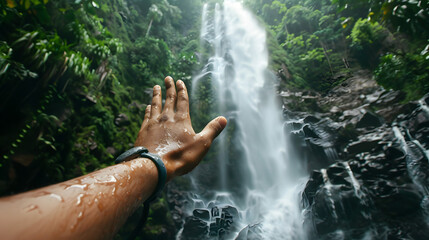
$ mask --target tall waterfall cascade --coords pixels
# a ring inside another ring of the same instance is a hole
[[[199,75],[193,78],[191,97],[199,96],[201,89],[211,89],[215,104],[210,107],[210,115],[225,115],[229,121],[227,128],[217,139],[215,149],[217,157],[211,175],[217,176],[215,186],[201,186],[200,182],[206,180],[204,173],[193,173],[191,177],[196,189],[194,196],[195,208],[205,208],[213,213],[213,206],[231,205],[238,210],[239,214],[234,220],[238,226],[228,238],[235,239],[243,228],[256,225],[263,239],[305,239],[300,203],[300,194],[307,178],[299,161],[288,148],[287,131],[284,127],[281,105],[277,99],[276,88],[276,78],[268,69],[269,60],[266,39],[266,31],[251,13],[243,7],[239,1],[225,0],[223,4],[204,4],[201,33],[201,58],[206,60],[206,64]],[[217,223],[213,216],[207,222],[209,227]],[[192,111],[201,111],[197,106]],[[210,234],[215,234],[210,227]]]

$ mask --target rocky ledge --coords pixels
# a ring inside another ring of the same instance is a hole
[[[367,72],[359,72],[324,96],[308,92],[281,92],[285,106],[285,115],[292,130],[290,136],[293,140],[295,150],[305,162],[311,175],[302,194],[302,204],[305,211],[305,225],[308,229],[310,239],[429,239],[428,217],[429,203],[429,107],[429,94],[418,101],[403,104],[404,96],[401,92],[384,90],[376,84]]]

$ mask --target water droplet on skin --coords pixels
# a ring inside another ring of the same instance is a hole
[[[27,212],[30,212],[36,210],[38,210],[38,206],[36,205],[30,205],[25,208],[23,209]],[[40,214],[40,209],[39,212]]]
[[[84,194],[79,194],[79,197],[78,195],[76,206],[80,206],[82,202],[82,198],[84,197]]]
[[[95,203],[96,203],[99,210],[102,211],[104,210],[104,207],[101,202],[97,199],[95,199]]]
[[[78,216],[78,219],[81,219],[83,216],[83,212],[80,212]]]
[[[54,198],[61,202],[64,202],[64,199],[60,196],[56,194],[52,193],[49,195],[49,197]]]
[[[115,195],[116,187],[114,187],[112,191],[112,196],[114,196]]]
[[[79,188],[77,189],[87,190],[88,186],[87,184],[76,184],[66,187],[66,190],[73,188]]]
[[[108,175],[106,176],[98,176],[97,181],[100,183],[105,183],[107,184],[112,183],[116,183],[117,181],[117,179],[112,175]]]
[[[70,226],[71,231],[72,229],[73,231],[76,227],[77,223],[76,223]]]
[[[39,197],[44,196],[50,194],[50,192],[45,191],[41,191],[34,194],[35,197]]]

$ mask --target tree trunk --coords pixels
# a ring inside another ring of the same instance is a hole
[[[330,71],[332,75],[333,76],[334,76],[334,72],[333,71],[331,62],[326,50],[324,45],[321,41],[320,43],[321,45],[325,56],[327,59],[329,65]]]
[[[148,37],[150,30],[151,29],[154,18],[152,18],[149,24],[145,37]]]

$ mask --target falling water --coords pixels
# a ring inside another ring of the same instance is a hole
[[[393,126],[393,132],[405,154],[406,158],[407,168],[410,176],[412,180],[420,189],[424,197],[422,203],[421,202],[422,207],[425,211],[426,215],[426,221],[429,225],[429,189],[428,180],[422,166],[419,155],[422,154],[426,154],[426,151],[422,148],[420,144],[416,144],[416,141],[412,140],[408,142],[405,138],[399,126]],[[415,144],[414,149],[411,143]],[[427,154],[425,157],[427,158]]]
[[[429,115],[429,108],[427,104],[428,103],[426,103],[424,98],[420,99],[419,102],[420,106],[424,112],[428,115]]]
[[[201,32],[202,54],[207,53],[208,57],[207,63],[200,74],[193,79],[192,96],[197,96],[201,86],[212,89],[216,104],[212,111],[217,115],[225,115],[229,120],[228,127],[235,126],[232,130],[227,129],[218,139],[217,161],[220,181],[219,192],[228,193],[225,197],[216,199],[216,203],[233,204],[239,209],[241,218],[240,227],[257,224],[261,227],[263,237],[267,239],[305,239],[302,227],[301,210],[299,206],[299,196],[306,178],[298,162],[287,149],[288,143],[283,128],[282,109],[276,98],[275,77],[268,69],[268,55],[266,43],[266,31],[250,12],[243,8],[241,3],[231,0],[225,0],[223,4],[205,5]],[[240,152],[232,159],[230,152],[233,147]],[[243,191],[234,191],[238,187]],[[192,180],[198,183],[198,178]],[[207,202],[211,199],[202,199]]]

